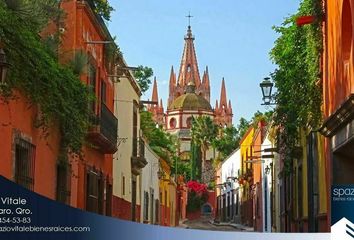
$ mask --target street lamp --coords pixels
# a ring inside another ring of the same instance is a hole
[[[268,164],[265,169],[265,174],[267,174],[267,176],[270,172],[270,168]]]
[[[272,93],[272,89],[274,85],[270,80],[270,79],[271,78],[267,77],[260,83],[261,91],[262,89],[263,101],[264,103],[261,105],[271,105],[275,103],[273,102],[272,104],[273,97]]]
[[[7,71],[10,66],[11,65],[7,62],[6,55],[3,49],[1,47],[0,49],[0,83],[3,84],[4,84],[6,79]]]

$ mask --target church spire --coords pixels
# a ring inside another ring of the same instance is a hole
[[[203,84],[206,89],[210,89],[210,83],[208,70],[208,66],[206,66],[206,70],[204,71],[202,84]]]
[[[227,104],[226,91],[224,77],[222,80],[221,92],[220,97],[220,107],[225,106],[223,107],[227,108]]]
[[[184,50],[182,56],[179,74],[178,79],[178,83],[181,87],[185,87],[192,79],[195,81],[196,88],[197,86],[198,88],[201,83],[198,66],[197,59],[195,51],[194,42],[194,37],[192,33],[191,27],[189,24],[187,31],[187,33],[184,39],[185,41]]]
[[[156,78],[155,76],[153,86],[152,97],[152,101],[158,102],[158,98],[157,83]]]
[[[170,75],[169,88],[170,90],[169,95],[170,97],[172,93],[174,89],[174,88],[176,85],[176,75],[175,75],[173,66],[172,65]]]
[[[232,110],[231,103],[230,99],[227,103],[227,97],[226,92],[225,81],[223,77],[221,87],[220,100],[218,109],[216,105],[215,114],[215,119],[214,119],[217,124],[221,126],[226,126],[224,125],[230,126],[232,123],[232,119],[233,115]]]
[[[163,106],[162,97],[160,100],[159,107],[163,114]]]

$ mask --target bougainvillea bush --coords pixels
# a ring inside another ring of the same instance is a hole
[[[201,206],[207,202],[208,198],[207,185],[196,181],[190,181],[187,183],[188,191],[188,199],[187,210],[188,212],[192,212],[200,210]]]

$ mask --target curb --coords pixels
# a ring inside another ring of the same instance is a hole
[[[230,223],[227,223],[223,222],[225,223],[220,222],[222,223],[217,223],[212,220],[208,221],[211,223],[209,224],[212,224],[216,226],[229,226],[237,229],[243,231],[249,231],[248,229],[238,226],[235,225]]]

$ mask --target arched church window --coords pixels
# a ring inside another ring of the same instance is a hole
[[[176,128],[176,119],[175,118],[171,118],[169,124],[171,129],[172,129]]]
[[[187,67],[187,72],[190,72],[191,70],[191,66],[189,64]]]
[[[188,117],[186,121],[187,128],[191,128],[192,124],[192,117]]]
[[[342,50],[343,58],[344,62],[349,60],[352,46],[352,18],[350,2],[349,0],[345,0],[343,1],[342,12],[342,27],[341,31],[342,35]]]

